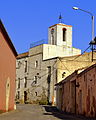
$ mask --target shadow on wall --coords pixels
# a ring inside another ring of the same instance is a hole
[[[96,118],[88,118],[78,115],[67,113],[63,112],[59,110],[54,106],[43,106],[46,112],[42,114],[47,115],[49,115],[47,116],[53,115],[53,116],[58,118],[62,120],[96,120]]]

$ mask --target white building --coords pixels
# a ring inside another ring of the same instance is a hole
[[[50,27],[49,26],[48,37],[48,44],[44,44],[43,47],[43,60],[56,57],[60,57],[71,56],[81,54],[81,50],[76,48],[72,47],[72,27],[71,25],[67,25],[60,23],[58,24],[56,24]]]

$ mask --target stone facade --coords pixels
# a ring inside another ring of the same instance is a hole
[[[26,88],[27,90],[26,85],[26,79],[28,75],[28,57],[29,53],[27,51],[26,53],[20,54],[18,55],[16,65],[16,101],[18,102],[19,100],[19,102],[23,103],[26,95],[25,96],[26,92]]]
[[[36,103],[44,101],[47,102],[47,101],[53,103],[51,102],[55,102],[51,100],[54,98],[54,84],[56,84],[56,66],[57,58],[52,59],[48,60],[42,60],[42,45],[40,46],[34,47],[29,50],[28,56],[18,57],[17,61],[17,65],[21,63],[18,70],[18,66],[17,69],[17,101],[24,103],[25,102]],[[24,64],[26,60],[27,62],[27,71],[25,72]],[[26,88],[25,85],[25,77],[27,81],[26,84]],[[37,52],[36,49],[39,49]],[[27,93],[24,93],[25,92]]]

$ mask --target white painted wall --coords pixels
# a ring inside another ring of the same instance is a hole
[[[72,47],[72,26],[67,25],[63,24],[59,23],[61,24],[52,25],[54,26],[49,27],[48,34],[48,43],[51,44],[52,44],[52,37],[51,30],[54,29],[54,34],[53,32],[55,43],[55,45],[63,46],[64,45],[71,47]],[[63,41],[63,28],[67,29],[66,30],[66,41]]]
[[[61,57],[70,56],[77,55],[81,54],[81,50],[79,49],[74,48],[65,46],[60,46],[47,44],[43,44],[43,60],[44,60],[56,57]]]

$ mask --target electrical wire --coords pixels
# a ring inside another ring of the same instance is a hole
[[[47,73],[41,76],[39,77],[43,77],[49,74],[50,73]],[[54,66],[57,62],[56,60],[55,63],[50,67],[54,67]],[[19,79],[20,80],[24,80],[25,76],[24,78]],[[29,80],[34,80],[34,78],[32,79],[26,79]],[[57,68],[53,68],[53,72],[54,70],[55,69]],[[17,79],[16,79],[17,82],[19,80]]]
[[[86,52],[91,46],[92,45],[88,46],[79,56],[75,56],[77,57],[72,60],[75,60]]]
[[[59,57],[59,60],[66,69],[71,73],[71,72],[64,64]]]

